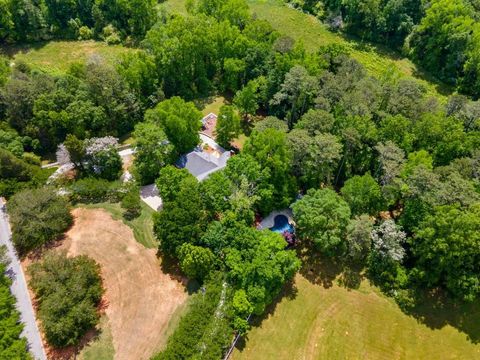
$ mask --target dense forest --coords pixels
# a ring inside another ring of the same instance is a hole
[[[401,50],[426,70],[445,82],[456,86],[459,91],[476,98],[480,97],[480,4],[475,0],[438,0],[432,1],[410,0],[389,0],[373,1],[351,0],[342,1],[334,0],[292,0],[292,5],[310,13],[327,22],[332,29],[340,30],[352,35]]]
[[[155,10],[151,1],[71,1],[58,8],[58,2],[0,1],[3,42],[18,42],[57,38],[94,38],[138,47],[112,66],[97,56],[71,66],[65,75],[49,75],[20,62],[11,67],[7,58],[0,58],[0,194],[11,198],[8,205],[13,221],[13,239],[21,254],[36,249],[59,237],[71,222],[67,202],[120,202],[134,217],[138,212],[138,186],[156,182],[164,207],[152,217],[161,255],[177,263],[185,275],[203,285],[203,295],[198,294],[158,359],[189,358],[195,350],[207,358],[220,358],[235,334],[248,333],[250,316],[261,316],[306,260],[304,250],[314,258],[329,258],[347,267],[359,269],[407,312],[425,292],[443,291],[458,302],[474,301],[480,294],[480,105],[480,89],[478,3],[462,1],[434,1],[427,6],[419,1],[362,2],[358,1],[295,3],[299,7],[341,24],[345,31],[398,48],[404,46],[414,59],[443,80],[456,85],[463,94],[453,94],[445,101],[427,94],[426,89],[414,80],[388,75],[375,79],[340,45],[321,46],[314,53],[275,31],[268,22],[254,18],[243,0],[201,0],[189,2],[186,16]],[[201,114],[192,100],[218,93],[226,94],[232,101],[221,108],[216,137],[223,146],[233,149],[232,143],[242,132],[248,139],[223,169],[200,182],[187,171],[174,166],[177,158],[198,144]],[[256,218],[287,207],[292,209],[297,239],[296,247],[290,246],[280,234],[255,229]],[[56,152],[61,161],[73,163],[78,179],[60,179],[48,188],[26,190],[44,185],[45,176],[39,166],[39,157]],[[118,184],[122,166],[115,138],[132,132],[135,138],[134,185]],[[97,321],[91,308],[98,303],[101,291],[94,264],[84,260],[93,283],[92,297],[86,300],[91,316],[82,323],[82,333]],[[47,335],[52,344],[60,346],[77,342],[81,334]],[[56,298],[37,284],[36,291],[46,302]],[[43,321],[53,321],[50,307],[41,312]],[[42,284],[43,272],[39,264],[33,281]],[[48,258],[45,265],[63,260]],[[76,294],[76,303],[85,300]],[[54,186],[63,189],[59,196]],[[36,209],[45,209],[40,217]]]

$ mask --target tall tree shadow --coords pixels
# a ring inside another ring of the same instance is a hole
[[[440,329],[448,325],[453,327],[466,334],[469,341],[475,344],[480,344],[480,299],[470,303],[454,300],[441,290],[417,293],[415,305],[411,308],[404,310],[405,313],[414,317],[420,322],[432,329]]]
[[[285,298],[292,300],[296,298],[298,291],[296,287],[294,279],[285,284],[282,290],[279,294],[260,316],[253,316],[250,321],[251,327],[257,327],[261,326],[262,322],[267,319],[274,314],[275,311],[278,304]],[[248,333],[245,335],[240,337],[235,346],[238,350],[243,351],[245,347],[248,340]]]
[[[314,284],[321,285],[326,288],[330,288],[333,284],[333,282],[341,272],[343,267],[341,263],[330,258],[323,256],[309,247],[300,245],[297,249],[297,253],[303,264],[302,268],[300,270],[301,275]]]

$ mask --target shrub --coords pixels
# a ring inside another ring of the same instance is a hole
[[[119,201],[122,196],[121,189],[121,184],[118,182],[110,182],[104,179],[90,178],[87,178],[76,181],[70,188],[71,192],[70,198],[73,203],[97,203],[106,201],[113,202]]]
[[[78,40],[89,40],[93,38],[93,31],[89,28],[86,26],[81,26],[78,31]]]
[[[197,246],[187,243],[185,243],[179,247],[178,251],[177,251],[180,262],[181,268],[189,278],[193,278],[198,280],[203,281],[213,268],[215,261],[215,257],[213,253],[210,249],[199,246]]]
[[[127,191],[127,193],[123,197],[121,201],[121,207],[126,210],[124,216],[128,221],[134,218],[139,216],[141,212],[141,207],[139,191],[138,187],[133,187]]]
[[[72,223],[72,218],[68,202],[63,198],[59,196],[50,188],[42,188],[33,190],[24,190],[14,195],[8,203],[8,208],[12,230],[12,240],[21,255],[59,237]]]
[[[30,284],[39,302],[39,315],[47,341],[55,347],[62,347],[76,344],[86,332],[97,324],[99,319],[97,308],[103,293],[99,265],[93,260],[84,255],[71,258],[67,258],[66,253],[48,252],[42,261],[32,264],[28,270],[31,277]]]

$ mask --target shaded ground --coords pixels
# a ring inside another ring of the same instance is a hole
[[[66,238],[60,248],[67,249],[70,255],[86,254],[96,260],[101,266],[105,289],[106,313],[112,337],[115,359],[147,359],[156,352],[162,344],[172,316],[185,301],[187,297],[185,289],[181,282],[162,272],[160,262],[154,249],[147,249],[135,240],[132,230],[120,221],[113,220],[106,210],[78,208],[73,211],[75,223],[67,233]]]
[[[380,293],[376,288],[363,281],[359,284],[358,289],[352,290],[339,285],[337,281],[314,283],[298,273],[293,286],[287,287],[283,298],[273,306],[265,317],[257,320],[246,341],[240,342],[231,359],[269,360],[312,359],[437,359],[480,359],[480,345],[473,343],[466,334],[444,321],[440,327],[433,328],[402,312],[394,302]],[[470,323],[478,328],[480,316],[472,311]]]

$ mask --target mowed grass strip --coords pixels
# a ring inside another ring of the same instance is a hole
[[[153,221],[152,217],[154,210],[149,207],[141,200],[141,206],[142,210],[140,216],[131,220],[127,220],[123,217],[124,209],[122,209],[119,203],[110,203],[106,202],[94,204],[81,204],[78,206],[91,209],[104,209],[110,213],[115,220],[121,220],[132,229],[136,241],[148,248],[158,248],[158,243],[153,232]]]
[[[11,54],[13,58],[13,62],[23,61],[32,67],[51,74],[59,74],[64,73],[73,63],[84,62],[92,56],[98,55],[108,63],[113,64],[119,60],[122,54],[137,50],[117,45],[108,45],[103,42],[89,40],[91,41],[54,41],[18,47],[4,48],[4,50],[7,54]]]
[[[449,325],[445,325],[432,329],[412,316],[407,315],[392,301],[366,282],[362,282],[358,290],[350,290],[334,284],[329,288],[313,284],[298,274],[295,279],[296,295],[286,294],[265,319],[247,334],[248,339],[235,350],[232,359],[237,360],[247,359],[251,360],[336,359],[437,359],[480,359],[480,344],[475,344],[469,340],[466,334]],[[470,315],[476,318],[477,327],[480,327],[480,317],[478,312]],[[471,319],[472,325],[476,319]]]

